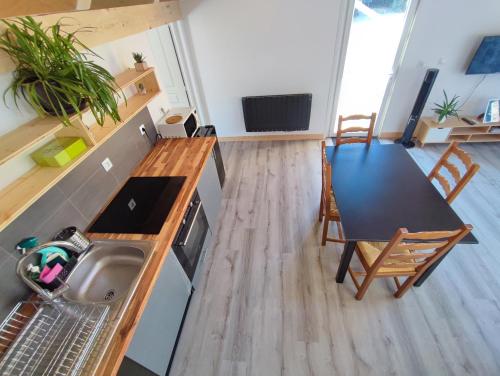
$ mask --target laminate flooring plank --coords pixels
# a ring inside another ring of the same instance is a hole
[[[481,169],[453,203],[453,208],[464,221],[473,225],[480,245],[458,245],[421,288],[412,288],[402,299],[393,299],[394,285],[391,280],[375,280],[362,301],[354,300],[355,287],[348,277],[343,285],[334,282],[342,246],[337,244],[320,245],[321,226],[317,219],[321,186],[320,144],[314,141],[228,142],[221,144],[227,174],[217,231],[197,290],[193,297],[170,375],[196,376],[201,375],[288,375],[292,376],[313,375],[499,375],[500,368],[500,145],[492,143],[463,145]],[[428,145],[408,151],[424,172],[428,173],[445,149],[446,145]],[[335,225],[331,225],[331,232],[335,234]]]

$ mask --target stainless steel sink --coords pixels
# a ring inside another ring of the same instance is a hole
[[[125,297],[132,287],[134,282],[140,274],[151,253],[151,243],[142,241],[95,240],[93,246],[85,255],[81,256],[77,264],[66,280],[69,287],[63,294],[64,299],[84,303],[112,303]]]

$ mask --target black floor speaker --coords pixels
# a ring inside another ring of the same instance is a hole
[[[415,146],[415,144],[412,140],[413,134],[417,125],[432,88],[433,86],[439,71],[438,69],[428,69],[426,73],[419,92],[410,116],[408,120],[402,137],[396,140],[395,139],[395,143],[399,143],[407,148],[411,148]]]

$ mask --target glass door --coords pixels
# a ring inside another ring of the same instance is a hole
[[[379,113],[386,90],[392,76],[395,60],[403,33],[411,0],[355,0],[347,47],[337,110],[338,115],[364,114]],[[333,131],[337,130],[337,124],[335,124]]]

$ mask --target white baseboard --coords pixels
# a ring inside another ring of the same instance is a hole
[[[246,141],[293,141],[316,140],[324,140],[324,135],[320,133],[314,134],[280,134],[258,135],[247,135],[241,136],[223,137],[219,137],[219,140],[223,142]]]

